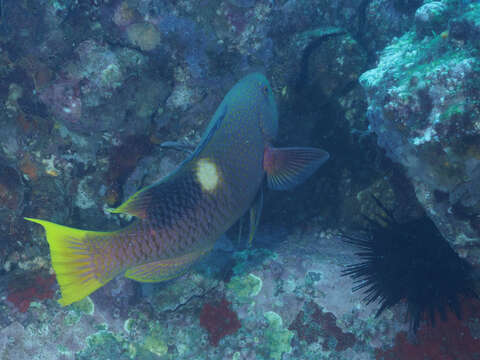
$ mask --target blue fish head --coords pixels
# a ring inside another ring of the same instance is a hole
[[[248,94],[248,98],[252,101],[250,110],[257,113],[255,115],[259,122],[259,126],[266,142],[270,142],[276,138],[278,130],[278,113],[275,98],[269,82],[263,74],[259,73],[252,73],[243,78],[237,85],[244,94]]]

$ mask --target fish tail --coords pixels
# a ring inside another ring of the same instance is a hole
[[[63,306],[65,306],[82,299],[108,282],[114,276],[105,276],[106,268],[98,265],[98,255],[95,254],[95,246],[91,245],[97,242],[98,239],[106,241],[113,233],[88,231],[68,227],[56,224],[48,221],[30,218],[24,218],[27,220],[42,225],[45,230],[50,249],[52,265],[55,272],[57,281],[60,287],[62,297],[60,298],[59,303]]]

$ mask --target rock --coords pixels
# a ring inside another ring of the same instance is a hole
[[[247,8],[255,6],[256,0],[228,0],[231,4],[242,8]]]
[[[480,46],[480,4],[472,2],[461,15],[451,20],[449,26],[449,35],[453,38],[462,41],[467,41],[478,49]]]
[[[416,30],[419,35],[423,36],[432,34],[432,32],[440,33],[442,31],[446,29],[448,17],[447,16],[447,5],[442,1],[433,1],[425,4],[418,8],[415,14],[415,18]]]
[[[450,41],[445,37],[437,35],[418,39],[413,32],[408,32],[385,49],[376,68],[368,71],[360,77],[360,82],[367,93],[369,105],[369,117],[371,129],[377,134],[379,145],[385,149],[389,157],[403,165],[414,186],[417,197],[429,215],[459,254],[475,263],[479,263],[480,231],[478,216],[480,209],[480,197],[476,189],[480,181],[480,124],[478,120],[480,114],[479,69],[480,61],[472,49]],[[451,12],[442,16],[454,16]]]
[[[130,43],[135,46],[139,48],[143,51],[151,51],[155,49],[160,43],[161,39],[161,35],[159,31],[153,24],[146,22],[131,24],[127,29],[127,36]]]

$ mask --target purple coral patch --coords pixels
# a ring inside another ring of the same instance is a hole
[[[32,276],[34,275],[30,273],[26,273],[13,279],[8,285],[8,293],[7,300],[15,305],[20,312],[27,312],[31,302],[35,300],[45,300],[53,297],[54,291],[52,288],[55,282],[55,276],[46,274]]]
[[[342,351],[354,345],[356,338],[352,333],[345,332],[336,325],[336,317],[331,312],[323,312],[320,306],[318,306],[314,301],[305,304],[305,310],[300,311],[295,319],[290,325],[289,330],[295,331],[299,339],[306,341],[309,344],[316,342],[320,336],[326,339],[325,340],[322,345],[323,350],[329,350]]]
[[[423,325],[419,330],[417,334],[417,341],[413,342],[409,340],[407,334],[403,332],[398,333],[395,339],[395,345],[389,349],[377,349],[376,354],[376,360],[433,360],[437,359],[448,360],[467,360],[480,358],[480,340],[478,334],[479,328],[480,302],[475,299],[464,299],[463,308],[465,316],[464,320],[460,320],[453,312],[447,312],[446,321],[440,322],[433,328],[427,325]]]
[[[200,314],[200,325],[206,329],[209,335],[210,344],[217,347],[220,340],[227,335],[234,334],[241,326],[241,324],[236,313],[231,309],[230,304],[224,297],[220,302],[211,304],[212,303],[205,303]]]

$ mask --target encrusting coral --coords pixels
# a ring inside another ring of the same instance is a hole
[[[205,303],[200,314],[200,325],[208,331],[210,344],[214,346],[218,346],[219,341],[226,336],[235,333],[242,326],[235,312],[231,309],[230,304],[224,297],[219,303]]]

